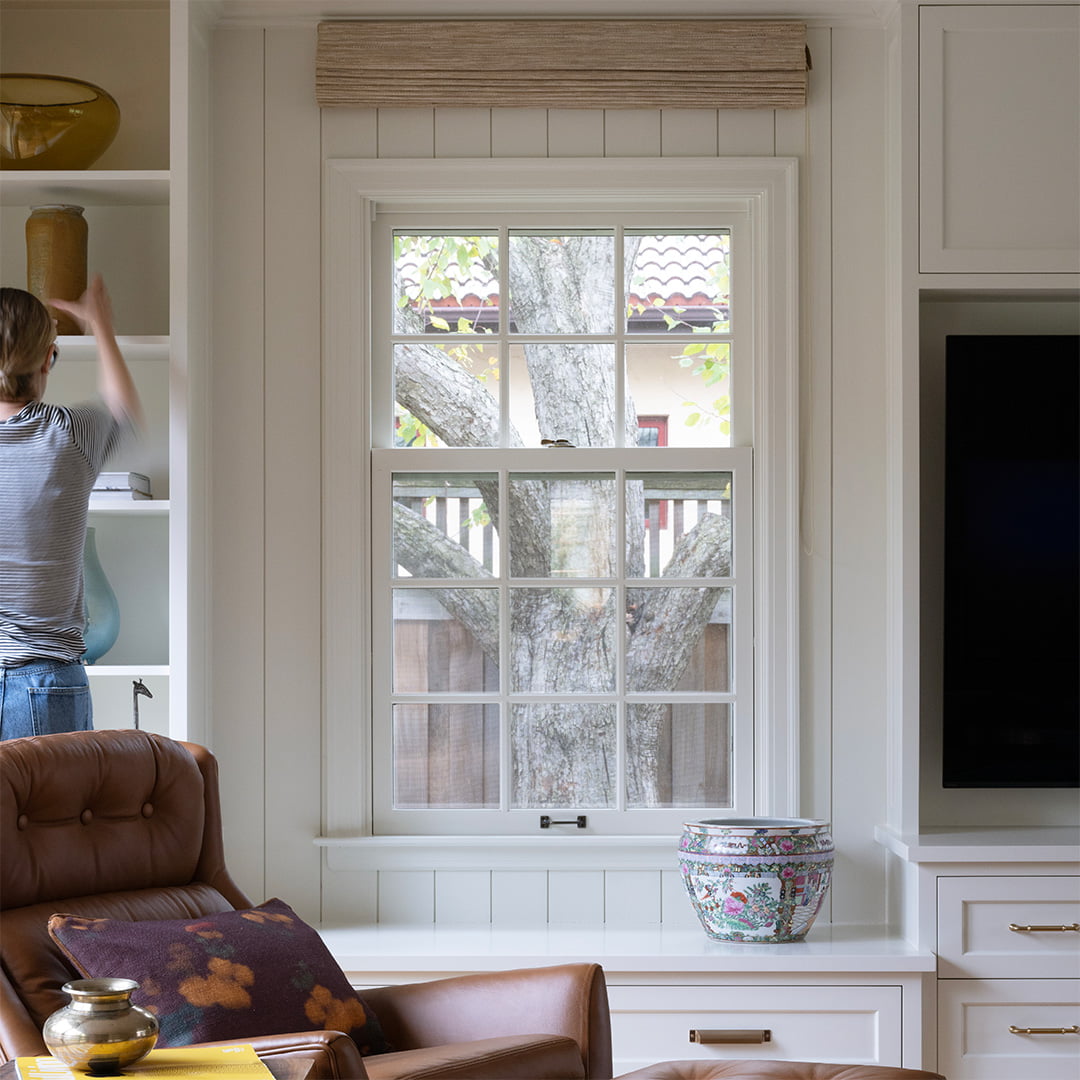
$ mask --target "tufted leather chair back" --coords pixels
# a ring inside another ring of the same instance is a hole
[[[189,918],[250,905],[231,878],[224,864],[216,761],[206,749],[137,730],[105,730],[33,737],[0,742],[0,1060],[46,1053],[40,1033],[44,1019],[68,1000],[59,987],[78,975],[50,940],[45,924],[55,912],[133,920]]]

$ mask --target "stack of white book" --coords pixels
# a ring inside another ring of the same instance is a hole
[[[141,473],[129,472],[103,472],[96,479],[91,496],[91,505],[97,506],[129,503],[134,500],[147,500],[152,499],[150,479]]]

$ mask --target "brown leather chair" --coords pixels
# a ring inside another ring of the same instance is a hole
[[[223,855],[216,761],[206,749],[143,732],[109,730],[18,739],[0,743],[0,1061],[47,1053],[40,1034],[44,1019],[68,1001],[60,986],[79,976],[48,936],[46,921],[54,912],[134,920],[193,918],[252,905],[228,874]],[[604,975],[598,965],[584,963],[454,978],[363,992],[395,1051],[364,1058],[347,1035],[330,1031],[270,1035],[251,1041],[264,1059],[296,1058],[313,1060],[312,1080],[329,1078],[387,1080],[511,1080],[608,1080],[611,1076],[610,1028]]]

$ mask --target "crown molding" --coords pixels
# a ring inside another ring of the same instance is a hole
[[[222,0],[221,25],[296,25],[336,19],[434,19],[438,20],[538,18],[657,18],[656,0],[270,0],[268,0]],[[788,18],[801,20],[809,26],[850,26],[882,28],[900,0],[672,0],[664,6],[663,16],[674,19],[713,18]]]

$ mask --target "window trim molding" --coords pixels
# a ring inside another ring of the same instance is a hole
[[[370,656],[370,628],[355,614],[368,608],[368,585],[356,561],[356,539],[370,537],[370,476],[365,464],[371,417],[355,404],[367,401],[371,229],[376,206],[426,203],[435,209],[485,203],[501,196],[530,199],[555,208],[575,203],[582,191],[612,202],[631,203],[644,198],[664,198],[674,212],[699,209],[749,211],[755,249],[754,312],[758,362],[754,368],[754,558],[757,607],[754,671],[755,713],[769,722],[755,724],[755,814],[799,816],[798,495],[798,162],[793,158],[566,159],[328,159],[324,164],[323,233],[323,576],[323,839],[382,845],[387,840],[372,837],[370,796],[359,800],[355,794],[372,767],[368,725],[356,711],[370,700],[369,672],[356,658]],[[346,491],[358,492],[358,498],[339,498]]]

